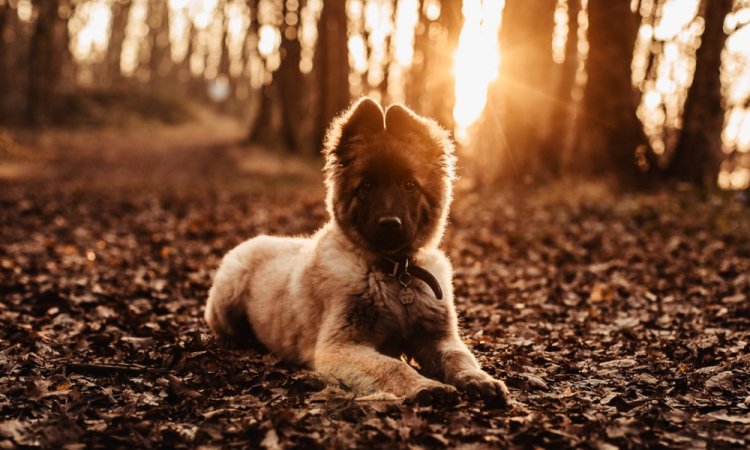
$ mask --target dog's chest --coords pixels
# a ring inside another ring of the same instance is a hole
[[[441,333],[447,326],[448,315],[445,301],[436,298],[429,287],[421,281],[415,280],[407,287],[402,286],[398,281],[379,272],[371,272],[368,276],[367,290],[357,299],[352,311],[353,324],[364,334],[378,344],[388,341],[407,340],[414,336],[420,336]]]

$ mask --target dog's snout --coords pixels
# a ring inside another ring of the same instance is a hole
[[[381,230],[386,231],[400,231],[402,226],[402,222],[400,218],[396,216],[385,216],[378,219],[378,226]]]

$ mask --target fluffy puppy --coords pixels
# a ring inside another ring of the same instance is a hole
[[[255,339],[280,358],[311,368],[331,380],[341,382],[363,393],[386,392],[399,396],[430,400],[455,396],[455,387],[490,400],[505,403],[509,394],[504,384],[484,372],[459,336],[452,287],[452,266],[443,252],[437,248],[445,227],[451,198],[454,173],[453,145],[447,132],[434,121],[419,116],[402,105],[391,105],[385,112],[371,99],[363,98],[332,122],[324,147],[329,222],[310,238],[259,236],[238,245],[223,258],[209,295],[204,319],[219,338],[245,342]],[[403,354],[417,361],[418,369],[404,361]]]

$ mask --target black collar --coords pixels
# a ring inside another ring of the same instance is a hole
[[[416,264],[414,258],[407,257],[394,257],[396,258],[382,257],[378,263],[388,277],[395,278],[404,288],[408,288],[413,278],[419,279],[427,284],[432,290],[438,300],[443,298],[442,290],[438,281],[430,272]]]

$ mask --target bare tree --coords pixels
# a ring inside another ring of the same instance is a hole
[[[301,126],[300,119],[304,113],[300,107],[300,97],[305,94],[304,89],[305,80],[299,68],[301,53],[300,43],[297,37],[297,27],[283,24],[280,26],[281,40],[279,51],[281,60],[279,66],[273,74],[271,81],[262,87],[260,109],[251,130],[249,141],[266,147],[300,151],[304,151],[309,147],[309,143],[305,138]],[[286,16],[286,3],[282,16]]]
[[[318,40],[314,63],[315,76],[319,86],[318,93],[319,104],[318,119],[315,129],[314,140],[318,145],[322,141],[326,128],[333,117],[348,106],[350,99],[348,78],[349,74],[349,67],[347,41],[347,21],[344,1],[328,1],[324,3],[318,25]]]
[[[555,83],[550,79],[555,70],[551,46],[554,27],[554,16],[556,0],[539,0],[532,2],[525,0],[509,0],[505,5],[500,41],[503,54],[503,60],[500,73],[501,77],[502,125],[508,152],[512,161],[503,175],[516,176],[539,172],[548,152],[543,148],[552,110],[555,105]]]
[[[9,90],[10,78],[8,73],[6,56],[8,52],[8,47],[9,47],[5,41],[5,31],[6,25],[9,21],[8,19],[13,12],[11,9],[9,4],[4,0],[0,0],[0,120],[4,119],[5,102],[7,93]]]
[[[169,36],[169,11],[168,2],[161,0],[150,0],[149,7],[148,23],[149,27],[149,67],[150,79],[153,84],[158,80],[163,80],[168,73],[171,66],[171,60]]]
[[[121,78],[121,59],[122,49],[125,38],[126,29],[128,22],[130,10],[132,4],[131,0],[115,0],[112,4],[111,8],[112,14],[112,19],[110,31],[110,36],[105,63],[106,69],[106,78],[109,83],[117,83]]]
[[[630,10],[630,0],[589,0],[588,6],[589,24],[589,50],[587,62],[588,81],[585,87],[581,113],[578,119],[577,132],[579,139],[577,150],[583,168],[595,173],[614,173],[624,182],[634,182],[640,178],[641,172],[636,162],[636,152],[647,148],[647,141],[642,125],[636,115],[638,95],[631,82],[631,64],[634,46],[640,22],[640,18]]]
[[[27,119],[30,124],[39,125],[48,121],[54,95],[57,89],[61,74],[63,59],[59,56],[69,51],[67,45],[67,25],[60,15],[61,0],[35,0],[34,5],[38,13],[31,40],[28,58],[29,69],[27,91]]]
[[[721,146],[721,135],[724,123],[720,77],[721,55],[726,39],[723,27],[725,17],[732,9],[733,0],[703,0],[705,11],[705,27],[701,40],[701,44],[696,54],[696,67],[692,84],[689,89],[684,111],[683,128],[668,171],[675,178],[709,186],[715,185],[722,157]]]
[[[575,119],[578,113],[579,99],[573,98],[573,92],[576,87],[576,77],[580,61],[579,62],[578,17],[581,11],[581,0],[568,0],[567,4],[568,8],[568,32],[564,50],[564,61],[556,65],[554,72],[553,100],[551,106],[550,118],[544,139],[544,152],[545,168],[553,174],[558,175],[569,169],[572,161]]]
[[[438,78],[430,84],[435,88],[431,95],[431,105],[427,113],[431,115],[443,125],[450,128],[454,125],[453,110],[455,105],[454,82],[450,68],[453,62],[453,53],[457,46],[463,22],[463,17],[461,9],[461,2],[450,0],[441,2],[441,14],[437,21],[441,26],[446,34],[446,41],[444,45],[434,49],[435,67],[439,69],[432,75]]]

